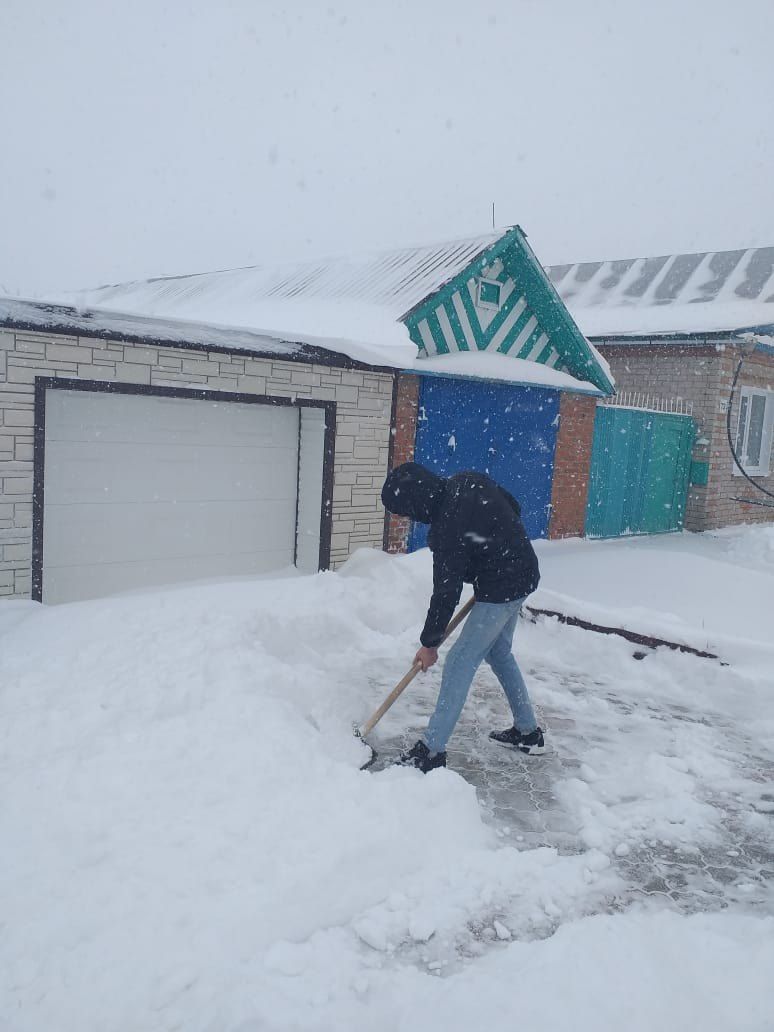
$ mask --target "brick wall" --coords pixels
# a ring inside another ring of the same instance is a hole
[[[561,393],[559,426],[555,452],[549,530],[548,536],[552,539],[584,535],[595,414],[597,401],[595,397]]]
[[[600,348],[610,364],[619,391],[639,391],[664,400],[676,399],[691,403],[693,408],[692,415],[697,424],[697,435],[692,457],[698,461],[708,461],[710,457],[709,441],[712,433],[713,417],[718,405],[718,390],[721,356],[714,347],[695,347],[678,343],[669,345],[607,346]],[[703,486],[689,486],[684,526],[690,531],[703,531],[709,526],[707,508],[707,488]]]
[[[733,496],[765,498],[743,479],[732,474],[733,461],[727,442],[723,405],[729,396],[732,378],[739,355],[738,349],[731,346],[707,344],[698,347],[677,343],[665,345],[618,345],[607,343],[598,346],[610,364],[619,391],[637,390],[668,400],[674,398],[691,402],[697,427],[697,437],[693,452],[694,460],[711,463],[707,486],[690,485],[688,493],[685,524],[687,530],[700,531],[738,523],[772,521],[774,510],[733,502]],[[738,384],[774,389],[774,357],[757,355],[745,361],[744,372]],[[758,481],[771,490],[773,477]],[[737,401],[734,414],[734,428],[736,424]]]
[[[258,395],[304,397],[337,402],[331,553],[331,566],[340,565],[357,546],[382,547],[384,516],[379,494],[388,466],[393,375],[284,361],[161,346],[157,347],[52,334],[0,331],[0,597],[29,597],[31,590],[34,382],[36,376],[113,381],[124,383],[239,392]]]
[[[396,383],[393,435],[393,448],[391,460],[391,469],[414,458],[414,454],[420,383],[420,377],[409,374],[399,374]],[[386,513],[384,532],[384,549],[391,553],[404,553],[407,549],[411,521],[407,518]]]
[[[756,489],[742,476],[735,473],[735,466],[728,443],[725,411],[720,411],[730,395],[733,378],[740,356],[739,350],[730,348],[719,354],[718,375],[718,403],[707,426],[710,439],[709,454],[711,460],[709,480],[706,490],[706,527],[717,528],[740,523],[755,523],[774,522],[774,508],[768,508],[755,504],[745,504],[735,499],[748,498],[756,502],[770,502],[774,507],[774,498],[768,498]],[[755,387],[774,392],[774,357],[757,354],[745,359],[737,385],[732,413],[732,438],[735,442],[739,407],[739,391],[744,386]],[[774,494],[774,472],[765,477],[754,477],[755,482]]]

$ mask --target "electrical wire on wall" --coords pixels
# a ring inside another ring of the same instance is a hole
[[[744,361],[743,357],[739,359],[732,383],[726,414],[726,425],[728,444],[735,463],[740,472],[752,486],[765,495],[774,499],[774,494],[753,480],[744,468],[737,454],[732,435],[731,422],[733,403],[737,383]],[[753,499],[736,498],[732,500],[774,509],[774,503],[766,502]]]

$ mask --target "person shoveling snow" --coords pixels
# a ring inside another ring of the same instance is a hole
[[[485,659],[502,685],[514,716],[513,727],[489,735],[495,741],[530,755],[544,752],[544,735],[536,720],[524,679],[512,651],[512,641],[521,606],[539,582],[538,561],[521,520],[519,503],[492,479],[481,473],[465,472],[443,479],[417,463],[407,462],[390,472],[382,489],[382,502],[388,511],[430,525],[428,545],[433,554],[433,591],[415,662],[425,671],[438,661],[438,649],[466,582],[473,584],[475,603],[459,637],[445,660],[439,697],[425,733],[399,760],[426,772],[446,765],[446,746],[459,718],[476,670]]]

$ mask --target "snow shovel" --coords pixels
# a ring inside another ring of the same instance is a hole
[[[353,732],[356,737],[361,739],[371,751],[371,758],[359,768],[364,771],[374,763],[378,755],[374,747],[365,741],[365,736],[369,734],[406,688],[422,669],[420,662],[415,662],[412,666],[370,718],[362,726],[353,725]],[[465,619],[475,603],[475,598],[471,597],[459,610],[449,623],[439,644],[443,644],[454,631]]]

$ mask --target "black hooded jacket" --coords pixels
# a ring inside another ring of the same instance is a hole
[[[463,582],[472,583],[476,600],[484,602],[501,603],[524,597],[534,591],[539,581],[538,561],[521,520],[519,504],[508,492],[485,474],[464,471],[444,480],[417,463],[404,463],[389,474],[382,489],[382,502],[388,511],[430,524],[428,545],[433,553],[433,592],[424,628],[420,640],[427,647],[437,646],[460,598]]]

